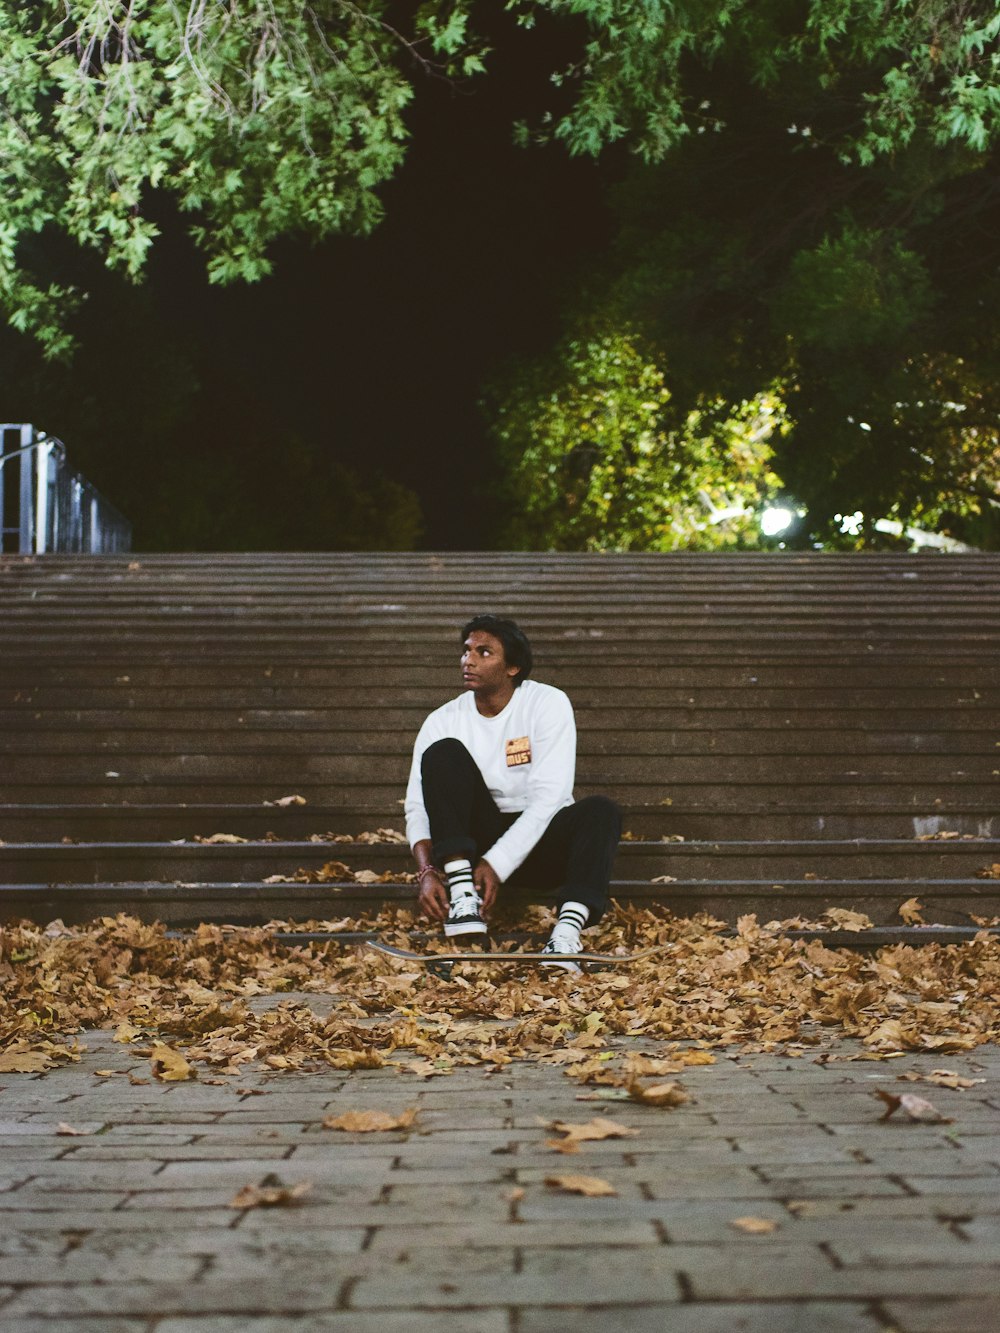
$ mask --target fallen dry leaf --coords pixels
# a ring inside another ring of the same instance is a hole
[[[356,1133],[381,1132],[408,1128],[414,1121],[417,1111],[417,1107],[409,1107],[397,1116],[380,1110],[349,1111],[335,1116],[326,1116],[321,1123],[324,1128]]]
[[[590,1197],[614,1196],[618,1193],[610,1183],[600,1178],[588,1175],[573,1174],[547,1175],[544,1182],[547,1186]]]
[[[164,1043],[155,1042],[150,1053],[152,1075],[161,1082],[185,1081],[195,1078],[195,1071],[183,1055]]]
[[[640,1131],[620,1124],[604,1117],[596,1117],[588,1122],[577,1122],[553,1121],[549,1127],[564,1135],[564,1139],[558,1142],[576,1144],[587,1141],[599,1141],[611,1138],[635,1137]]]
[[[287,1206],[296,1203],[312,1189],[311,1182],[303,1181],[291,1186],[284,1186],[278,1177],[272,1173],[265,1177],[260,1185],[247,1184],[229,1201],[228,1207],[244,1210],[259,1207]]]
[[[928,1074],[909,1072],[898,1076],[900,1080],[915,1082],[926,1082],[957,1090],[964,1090],[985,1082],[984,1078],[968,1078],[962,1076],[955,1071],[941,1069],[932,1071]]]
[[[110,1069],[99,1069],[94,1071],[95,1076],[104,1078],[113,1076],[117,1071]]]
[[[305,798],[297,794],[292,794],[277,799],[273,801],[263,801],[264,806],[278,807],[299,806],[308,804]]]
[[[921,925],[926,923],[922,915],[923,906],[917,897],[912,897],[899,905],[898,914],[904,923],[908,925]]]
[[[79,1129],[72,1126],[65,1122],[58,1122],[55,1133],[64,1136],[88,1136],[92,1131]]]
[[[823,915],[832,925],[838,929],[853,933],[863,931],[873,927],[873,923],[870,917],[863,913],[848,909],[834,907],[826,910]]]
[[[748,1234],[769,1234],[779,1229],[780,1224],[777,1220],[753,1216],[743,1216],[729,1220],[728,1226]]]
[[[678,1082],[669,1082],[643,1087],[636,1079],[626,1084],[628,1095],[632,1100],[648,1106],[671,1108],[681,1105],[689,1100],[689,1095]]]
[[[1000,880],[1000,862],[995,862],[985,866],[976,872],[977,877],[985,879]]]
[[[905,1094],[898,1095],[879,1089],[875,1094],[886,1103],[887,1109],[880,1119],[886,1121],[900,1108],[910,1120],[918,1122],[939,1123],[951,1123],[951,1119],[943,1115],[928,1101],[914,1094]]]
[[[192,841],[204,845],[244,844],[249,840],[238,835],[219,832],[209,836],[204,836],[196,835]]]
[[[13,1049],[0,1054],[0,1073],[34,1073],[44,1071],[51,1067],[51,1058],[43,1051],[35,1051],[19,1049]]]
[[[416,1060],[399,1063],[403,1072],[411,1073],[424,1080],[440,1076],[448,1076],[454,1071],[450,1068],[440,1066],[429,1060]]]

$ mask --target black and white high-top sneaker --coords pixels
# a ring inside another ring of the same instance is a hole
[[[449,912],[444,924],[444,934],[449,937],[471,934],[485,934],[488,927],[481,914],[481,898],[473,887],[471,890],[452,891]]]

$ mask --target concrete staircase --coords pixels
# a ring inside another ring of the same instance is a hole
[[[334,917],[414,897],[409,884],[292,881],[333,861],[381,874],[409,869],[407,847],[309,839],[402,827],[401,800],[413,737],[425,713],[457,692],[458,627],[482,609],[515,615],[533,638],[537,678],[565,688],[576,705],[579,733],[578,794],[606,791],[624,806],[625,830],[613,892],[621,901],[665,903],[679,913],[707,910],[730,921],[751,910],[764,920],[854,906],[885,926],[899,924],[898,904],[917,895],[927,921],[965,927],[1000,912],[1000,880],[982,876],[1000,861],[1000,560],[999,556],[427,554],[6,557],[0,563],[0,889],[3,916],[74,921],[123,909],[171,923]],[[220,832],[248,842],[196,843]],[[307,803],[270,804],[293,794]]]

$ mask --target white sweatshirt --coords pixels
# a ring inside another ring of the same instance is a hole
[[[446,737],[461,740],[477,765],[496,804],[502,812],[522,812],[516,822],[483,855],[503,882],[518,868],[538,842],[557,810],[573,803],[576,748],[576,733],[573,709],[567,696],[560,689],[528,679],[517,688],[507,706],[493,718],[478,713],[473,692],[464,693],[429,714],[416,738],[405,801],[406,831],[411,846],[432,836],[424,803],[420,768],[423,752],[433,743]]]

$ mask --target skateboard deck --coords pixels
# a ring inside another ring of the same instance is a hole
[[[449,952],[421,952],[404,949],[380,940],[372,940],[367,943],[373,948],[392,957],[423,964],[449,964],[464,963],[491,964],[569,962],[580,964],[617,965],[629,964],[657,953],[659,949],[653,948],[632,954],[622,955],[591,953],[559,954],[525,950],[482,952],[461,951]]]

